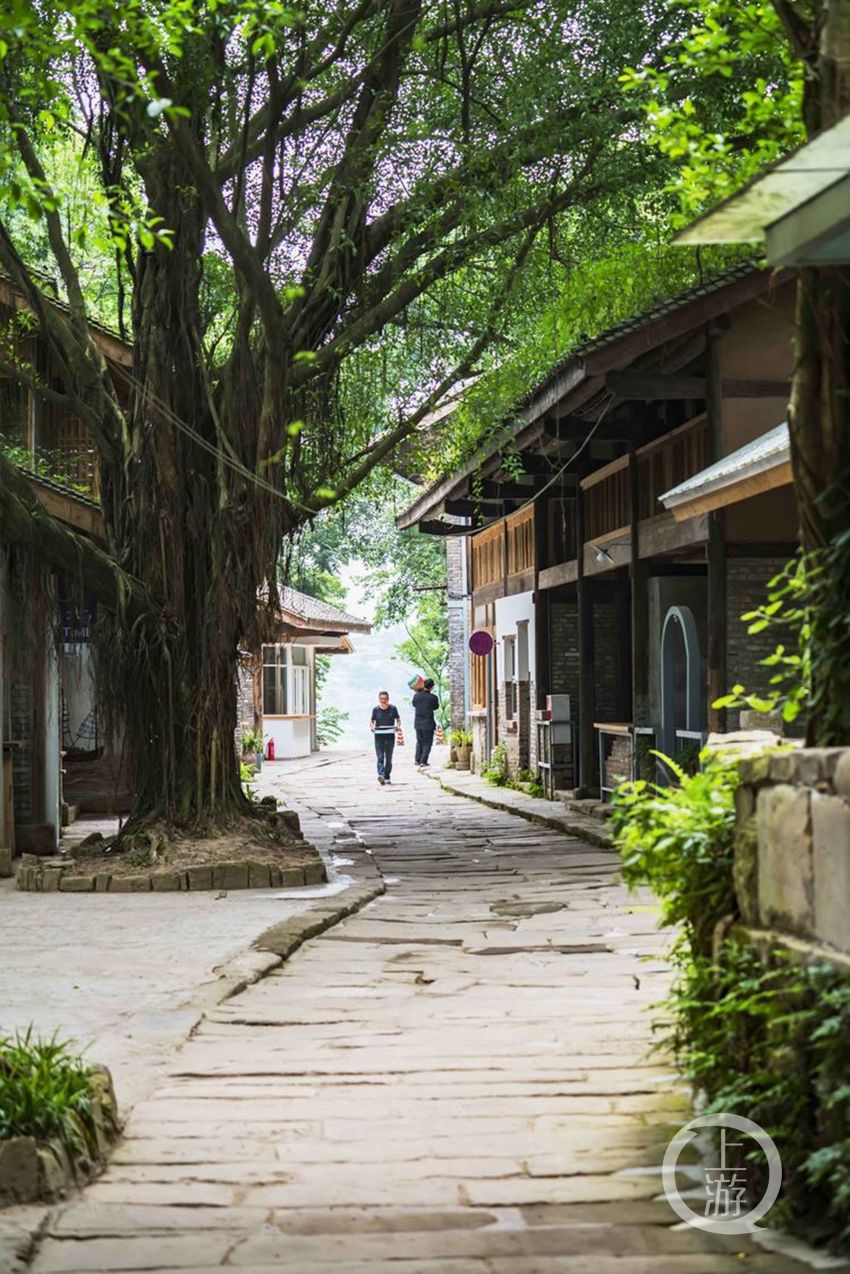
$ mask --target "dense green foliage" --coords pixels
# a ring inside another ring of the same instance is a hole
[[[641,782],[621,787],[615,796],[612,822],[625,880],[632,888],[648,884],[660,900],[662,923],[678,926],[671,953],[677,975],[660,1024],[663,1046],[672,1048],[686,1076],[706,1098],[708,1110],[740,1113],[760,1124],[775,1140],[783,1162],[783,1193],[770,1219],[773,1224],[784,1223],[819,1241],[850,1243],[850,1087],[847,1083],[846,1059],[850,1041],[850,981],[827,963],[801,965],[776,952],[766,958],[728,932],[738,915],[732,873],[734,848],[736,767],[711,760],[704,771],[691,776],[679,771],[679,786],[661,789]],[[757,1155],[751,1160],[749,1181],[754,1197],[760,1196],[762,1159]]]
[[[690,0],[678,9],[690,19],[685,34],[666,43],[657,57],[629,69],[622,77],[625,88],[636,92],[645,106],[647,136],[672,163],[675,175],[670,184],[681,206],[680,223],[725,197],[804,138],[803,103],[805,68],[793,48],[778,5],[766,0]]]
[[[93,1109],[92,1068],[73,1052],[69,1044],[56,1038],[44,1039],[34,1036],[31,1028],[24,1033],[0,1038],[0,1140],[15,1137],[32,1137],[41,1143],[56,1139],[63,1144],[73,1160],[79,1158],[98,1159],[98,1138]]]
[[[735,911],[731,871],[734,845],[734,794],[738,784],[737,767],[711,759],[703,769],[688,775],[666,757],[663,762],[674,772],[679,783],[666,787],[640,780],[619,786],[613,800],[612,827],[622,859],[622,874],[628,885],[649,884],[662,904],[662,923],[680,926],[675,955],[679,962],[711,954],[713,929],[719,920]]]

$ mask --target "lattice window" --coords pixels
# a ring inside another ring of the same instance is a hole
[[[473,708],[478,709],[486,708],[488,699],[487,694],[488,669],[487,656],[480,656],[472,654],[470,658],[471,672],[471,698]]]
[[[534,569],[535,559],[534,508],[533,503],[507,520],[508,574],[512,575]]]
[[[475,589],[500,581],[504,575],[504,538],[503,522],[500,522],[473,537],[472,544],[472,582]]]
[[[83,422],[58,404],[48,402],[42,405],[40,423],[37,439],[37,449],[47,457],[57,480],[82,487],[96,499],[98,492],[98,472],[96,452]]]

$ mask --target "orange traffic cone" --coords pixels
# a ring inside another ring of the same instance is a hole
[[[438,726],[436,730],[436,744],[441,745],[445,743],[445,738],[443,728]]]

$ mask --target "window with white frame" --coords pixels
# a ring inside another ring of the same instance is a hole
[[[516,640],[514,636],[506,636],[503,643],[504,649],[504,683],[505,715],[507,720],[512,720],[516,714],[516,699],[515,688],[516,666]]]
[[[280,644],[263,646],[263,711],[266,716],[309,716],[312,711],[311,672],[307,648],[297,645]]]
[[[310,679],[310,670],[308,666],[294,666],[290,669],[291,679],[290,714],[308,716],[311,712]]]
[[[263,645],[263,712],[267,715],[288,715],[288,670],[287,649],[286,645]]]

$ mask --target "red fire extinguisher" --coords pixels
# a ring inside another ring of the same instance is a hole
[[[270,762],[275,760],[275,745],[274,738],[270,736],[267,747],[267,758]]]

